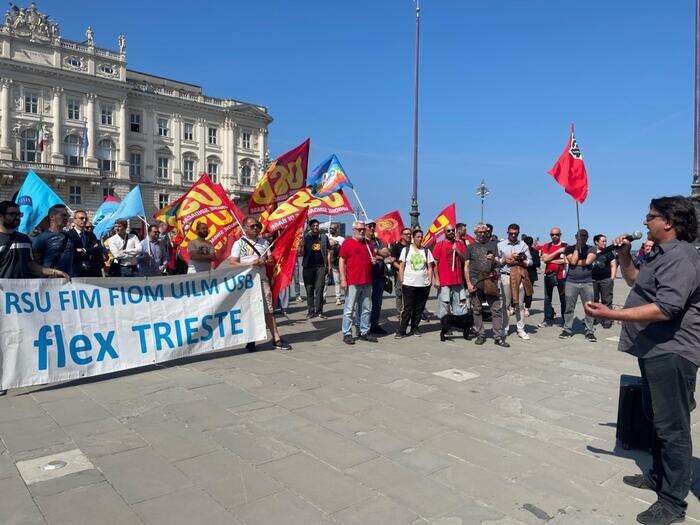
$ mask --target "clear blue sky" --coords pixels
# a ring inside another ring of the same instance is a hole
[[[581,210],[582,225],[594,233],[614,234],[640,228],[650,197],[666,194],[689,194],[692,167],[693,1],[599,0],[576,4],[551,0],[423,0],[419,203],[424,227],[444,205],[456,200],[459,219],[473,226],[480,213],[475,189],[483,177],[492,191],[485,216],[501,235],[509,222],[520,222],[523,231],[546,239],[550,225],[560,225],[569,239],[575,228],[575,205],[546,173],[562,151],[572,119],[589,173],[590,193]],[[302,1],[275,0],[203,2],[173,0],[166,2],[103,2],[43,0],[37,7],[59,21],[64,37],[81,40],[88,23],[94,27],[97,45],[115,47],[118,33],[127,34],[129,68],[201,84],[209,95],[253,101],[268,106],[275,120],[270,129],[270,149],[273,157],[311,136],[311,166],[333,151],[340,156],[371,217],[399,207],[407,221],[411,187],[414,10],[411,0]]]

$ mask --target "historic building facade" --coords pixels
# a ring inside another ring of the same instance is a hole
[[[94,211],[109,192],[123,198],[135,185],[140,185],[147,216],[179,196],[205,171],[240,203],[247,200],[267,159],[267,127],[272,121],[265,107],[230,99],[219,99],[204,95],[200,86],[127,69],[126,38],[120,34],[116,50],[96,47],[94,30],[88,26],[83,43],[63,39],[57,22],[40,12],[33,2],[25,9],[12,4],[0,29],[0,200],[9,199],[20,186],[28,170],[33,170],[53,188],[70,207]]]

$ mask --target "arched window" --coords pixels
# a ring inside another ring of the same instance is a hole
[[[220,161],[217,157],[213,156],[207,159],[207,172],[210,178],[214,183],[218,183],[219,172],[220,168]]]
[[[71,134],[65,137],[64,142],[64,152],[65,164],[71,166],[82,166],[83,164],[81,145],[81,141],[78,135]]]
[[[247,165],[242,166],[241,170],[240,181],[242,185],[247,186],[251,186],[252,176],[252,170],[251,166],[246,164]]]
[[[101,170],[112,172],[116,171],[116,150],[114,142],[109,139],[103,139],[98,142],[96,153],[98,160],[98,165]]]
[[[40,162],[40,153],[35,129],[28,129],[21,132],[20,137],[20,160],[28,162]]]

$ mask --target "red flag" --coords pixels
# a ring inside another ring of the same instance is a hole
[[[303,232],[308,216],[308,208],[305,208],[283,231],[276,241],[272,250],[272,257],[274,264],[270,271],[272,284],[272,299],[274,304],[282,290],[292,282],[293,274],[298,252],[302,237]]]
[[[375,235],[383,242],[387,245],[389,245],[400,240],[401,232],[405,227],[399,211],[395,210],[384,215],[376,219]]]
[[[583,203],[587,197],[588,193],[588,182],[586,170],[582,155],[572,129],[568,142],[562,154],[552,169],[547,172],[565,189],[565,191],[570,195],[579,203]]]
[[[440,212],[429,228],[427,232],[425,233],[422,245],[428,247],[435,243],[440,236],[442,238],[445,227],[450,224],[454,226],[456,222],[456,207],[454,202]]]
[[[304,209],[308,209],[308,217],[319,215],[335,216],[354,212],[350,203],[342,190],[323,197],[317,197],[311,194],[310,188],[303,188],[297,192],[269,213],[264,211],[260,217],[260,221],[263,225],[266,232],[273,232],[292,223]]]

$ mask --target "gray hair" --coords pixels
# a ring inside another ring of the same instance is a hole
[[[363,227],[365,226],[365,222],[361,221],[354,221],[352,225],[353,229],[354,229],[361,226]]]

